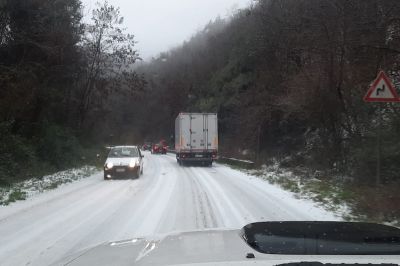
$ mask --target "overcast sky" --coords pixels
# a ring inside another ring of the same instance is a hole
[[[249,4],[251,0],[107,0],[110,4],[120,7],[121,13],[124,18],[124,25],[130,33],[134,34],[137,42],[137,48],[141,56],[146,60],[156,56],[161,52],[166,51],[180,44],[185,40],[189,39],[195,32],[207,24],[210,20],[215,19],[218,15],[225,17],[236,9],[245,7]],[[95,7],[96,0],[82,0],[85,7],[84,15],[88,18],[92,16],[89,10]]]

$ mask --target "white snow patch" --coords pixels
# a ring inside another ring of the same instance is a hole
[[[253,192],[249,191],[249,195],[254,194],[258,191],[265,195],[265,201],[268,200],[268,204],[274,204],[270,206],[273,210],[273,206],[280,209],[275,215],[277,215],[276,220],[320,220],[329,221],[342,220],[341,215],[326,209],[319,205],[315,202],[308,198],[300,198],[295,193],[285,190],[277,185],[266,182],[267,180],[251,173],[253,170],[237,170],[229,168],[221,168],[223,167],[217,164],[217,169],[223,169],[226,175],[230,176],[238,180],[242,187],[254,190]],[[260,220],[265,220],[263,216]],[[265,174],[273,174],[269,172]]]
[[[304,182],[302,182],[302,178],[296,175],[291,171],[280,167],[276,161],[274,164],[269,166],[265,165],[262,166],[261,169],[251,170],[241,170],[249,175],[254,176],[258,178],[268,182],[272,185],[278,188],[283,190],[287,193],[291,194],[291,197],[301,201],[313,204],[313,205],[330,213],[337,219],[341,220],[345,217],[351,217],[351,207],[347,204],[343,202],[339,204],[333,203],[331,199],[327,197],[323,198],[323,202],[330,202],[329,204],[325,204],[314,200],[317,196],[317,194],[306,190]],[[286,190],[280,183],[281,180],[289,180],[295,183],[299,191],[291,191],[286,188]],[[306,179],[311,182],[323,182],[315,178],[310,177]],[[332,191],[340,189],[337,187],[332,187]]]
[[[54,189],[63,184],[70,183],[92,175],[98,171],[94,166],[82,166],[84,167],[70,169],[54,173],[54,174],[44,176],[41,178],[33,178],[14,184],[8,188],[0,188],[0,205],[7,205],[13,201],[9,201],[11,195],[12,197],[12,193],[19,193],[23,199],[29,198],[33,196],[48,190]]]

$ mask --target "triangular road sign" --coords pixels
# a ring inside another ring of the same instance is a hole
[[[393,84],[388,77],[382,70],[369,89],[367,93],[364,98],[364,101],[369,102],[400,102],[400,99]]]

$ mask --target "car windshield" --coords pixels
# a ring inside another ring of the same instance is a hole
[[[117,147],[111,149],[108,155],[109,158],[114,158],[131,157],[137,157],[139,156],[137,148],[129,147]]]

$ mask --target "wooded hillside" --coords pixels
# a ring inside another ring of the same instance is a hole
[[[182,45],[157,57],[149,63],[143,63],[134,70],[133,64],[139,60],[133,36],[124,31],[119,9],[104,3],[96,7],[89,23],[83,23],[81,2],[77,0],[1,0],[0,5],[0,171],[2,180],[39,172],[31,169],[57,169],[64,168],[79,161],[86,148],[106,144],[140,143],[146,140],[154,141],[163,138],[172,142],[175,118],[180,111],[218,112],[221,154],[248,158],[263,163],[278,159],[282,166],[304,167],[331,175],[350,176],[361,182],[374,182],[376,169],[377,123],[378,117],[382,117],[382,182],[398,182],[400,166],[400,108],[398,104],[381,104],[381,112],[377,104],[365,103],[362,99],[372,81],[380,70],[385,70],[396,84],[400,85],[399,69],[400,37],[400,2],[396,0],[258,0],[251,7],[239,11],[226,19],[216,19]]]
[[[277,157],[284,166],[306,167],[332,175],[351,176],[362,182],[374,182],[376,170],[376,151],[377,117],[382,116],[382,170],[383,182],[398,182],[400,166],[400,104],[381,104],[382,108],[379,114],[378,104],[364,102],[362,98],[380,70],[385,70],[396,83],[400,84],[399,68],[400,40],[400,2],[395,0],[374,0],[358,1],[336,0],[261,0],[249,8],[238,12],[228,20],[216,19],[181,46],[163,54],[150,63],[140,67],[147,80],[146,98],[138,104],[138,118],[145,117],[141,124],[142,138],[154,139],[172,135],[175,116],[181,111],[217,112],[219,116],[221,153],[229,155],[240,156],[258,160],[260,164]]]
[[[127,100],[143,88],[143,80],[132,70],[132,66],[138,58],[134,45],[133,36],[124,32],[119,9],[105,3],[96,5],[89,23],[82,23],[82,3],[78,0],[0,0],[0,185],[58,170],[90,162],[91,158],[96,158],[96,151],[93,147],[101,147],[109,134],[108,128],[114,127],[114,121],[118,121],[113,115],[111,104],[113,95],[119,95]]]

